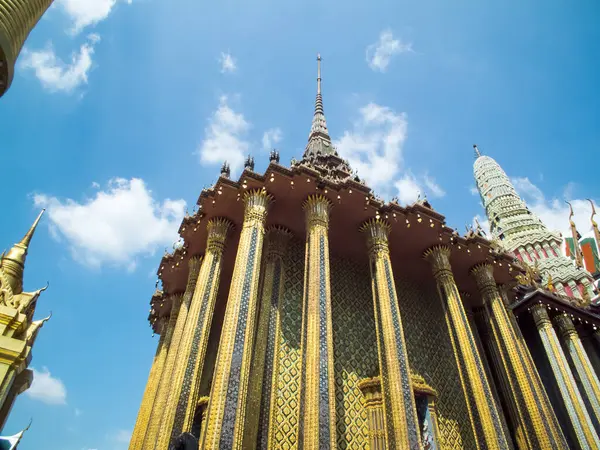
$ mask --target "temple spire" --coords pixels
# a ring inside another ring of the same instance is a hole
[[[479,149],[478,148],[478,147],[475,143],[473,146],[475,153],[475,157],[478,158],[482,156]]]
[[[0,264],[9,280],[14,294],[22,292],[23,273],[27,254],[30,243],[33,236],[42,216],[46,209],[42,209],[31,227],[22,239],[10,249],[6,255],[4,255]]]
[[[305,156],[312,154],[320,153],[322,154],[333,153],[333,149],[331,143],[331,139],[328,132],[323,106],[321,87],[321,55],[317,54],[317,93],[315,103],[315,109],[307,147],[305,151]]]
[[[596,241],[596,245],[599,251],[600,251],[600,231],[597,223],[594,219],[595,214],[596,216],[596,212],[594,203],[591,199],[587,199],[590,203],[592,207],[592,214],[590,218],[592,225],[593,230],[594,232],[594,236]]]

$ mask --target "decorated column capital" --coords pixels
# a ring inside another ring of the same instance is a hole
[[[360,231],[366,234],[368,252],[370,257],[374,257],[381,252],[385,253],[389,253],[389,234],[391,230],[391,227],[389,223],[379,218],[374,218],[367,221],[360,227]]]
[[[303,204],[303,208],[305,212],[307,230],[310,230],[315,227],[322,227],[328,230],[329,224],[329,216],[332,206],[331,201],[321,194],[313,194],[308,197]]]
[[[552,324],[547,310],[545,305],[541,304],[537,304],[531,307],[531,313],[535,323],[538,329],[543,329],[552,328]]]
[[[568,340],[575,339],[579,339],[577,332],[573,323],[570,317],[563,313],[558,315],[553,318],[554,323],[556,324],[560,335],[563,339]]]
[[[213,252],[222,253],[224,250],[226,240],[229,230],[233,228],[233,224],[226,218],[217,217],[217,218],[210,219],[207,225],[207,233],[208,231],[206,250],[208,252]]]
[[[244,227],[252,227],[258,225],[264,230],[264,224],[267,216],[269,205],[273,200],[273,196],[266,191],[263,187],[262,189],[253,189],[244,193],[243,199],[245,207],[244,214]]]
[[[450,277],[454,279],[450,262],[450,256],[452,251],[450,247],[445,245],[436,245],[424,251],[423,257],[432,265],[433,275],[436,280],[440,280],[445,277]]]
[[[289,241],[293,234],[286,228],[282,226],[274,225],[276,226],[270,226],[267,230],[267,241],[266,256],[268,261],[274,258],[281,258],[285,255]]]

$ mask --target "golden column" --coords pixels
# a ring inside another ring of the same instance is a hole
[[[274,366],[276,341],[279,337],[278,330],[279,319],[278,314],[279,305],[283,293],[285,278],[285,268],[283,260],[291,234],[288,230],[282,227],[273,227],[268,230],[262,289],[260,300],[260,309],[257,327],[255,348],[251,371],[251,376],[249,392],[248,407],[253,413],[249,414],[244,437],[244,448],[248,449],[253,448],[258,444],[258,448],[267,449],[269,445],[269,422],[270,418],[272,386],[277,384],[277,380],[274,376]]]
[[[156,450],[167,450],[171,441],[182,433],[191,430],[193,420],[199,396],[199,382],[204,361],[212,318],[218,290],[224,249],[228,231],[231,225],[227,219],[219,218],[214,218],[207,223],[207,238],[206,249],[189,310],[182,337],[182,341],[179,347],[170,381],[168,401],[164,412],[156,446]]]
[[[457,363],[461,384],[467,400],[467,405],[478,449],[508,449],[509,447],[502,425],[497,407],[495,404],[489,383],[485,374],[485,370],[456,285],[449,260],[451,250],[448,246],[439,245],[431,248],[425,252],[424,256],[431,263],[438,290],[444,309],[449,335]]]
[[[558,339],[545,306],[541,304],[537,304],[530,309],[553,372],[578,442],[581,448],[600,448],[600,442],[584,403],[564,353]]]
[[[257,414],[257,411],[249,411],[247,401],[258,304],[258,293],[260,269],[268,206],[272,198],[263,188],[249,191],[244,195],[245,209],[244,219],[231,283],[214,372],[208,408],[200,445],[201,449],[242,449],[246,414]]]
[[[331,203],[327,198],[319,194],[309,196],[304,205],[307,232],[306,243],[301,349],[302,360],[301,373],[299,427],[299,450],[306,449],[310,450],[322,448],[335,449],[337,445],[336,426],[334,365],[333,360],[333,341],[331,307],[329,250],[328,239],[329,217]]]
[[[172,375],[174,370],[177,353],[182,340],[183,332],[192,296],[194,292],[202,258],[200,257],[191,257],[188,263],[189,269],[186,289],[180,307],[167,355],[165,363],[152,407],[148,424],[143,441],[140,439],[140,444],[136,447],[130,446],[130,450],[149,450],[154,449],[158,439],[158,435],[161,425],[161,420],[166,407],[171,386]]]
[[[0,0],[0,97],[4,94],[11,84],[14,72],[14,68],[16,60],[27,37],[41,17],[51,4],[53,0]]]
[[[390,225],[381,219],[370,219],[360,229],[366,234],[369,253],[378,349],[385,417],[385,426],[387,433],[387,444],[390,449],[413,449],[417,450],[421,448],[417,413],[411,383],[411,376],[393,273],[388,242]]]
[[[489,342],[497,358],[497,366],[511,411],[517,442],[518,449],[567,449],[568,447],[541,381],[533,366],[531,356],[527,348],[519,345],[520,338],[515,331],[494,278],[492,265],[485,263],[474,267],[471,272],[476,281],[484,303],[484,320],[489,336]]]
[[[553,319],[557,326],[562,339],[570,355],[582,385],[592,408],[590,413],[594,414],[596,419],[600,424],[600,383],[581,341],[573,323],[570,317],[565,314],[560,314]]]
[[[129,447],[131,450],[136,449],[141,449],[149,422],[152,410],[162,375],[167,356],[180,308],[182,299],[180,295],[171,296],[172,305],[170,315],[168,319],[162,318],[161,333],[155,357],[150,372],[148,380],[132,436]]]

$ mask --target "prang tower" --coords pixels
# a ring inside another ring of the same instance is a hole
[[[561,251],[563,240],[559,234],[549,230],[536,215],[531,212],[524,201],[520,198],[505,172],[495,160],[488,156],[482,155],[475,145],[476,159],[474,165],[474,174],[478,190],[489,221],[492,236],[508,251],[512,252],[520,260],[528,264],[537,264],[541,275],[546,285],[550,280],[558,293],[571,297],[582,299],[586,290],[590,298],[594,297],[592,276],[583,267],[579,267]]]
[[[131,441],[129,450],[203,449],[386,449],[411,450],[474,449],[478,450],[600,448],[600,442],[592,418],[600,417],[600,401],[593,402],[595,379],[577,333],[561,299],[530,297],[520,304],[520,321],[536,321],[528,330],[535,335],[530,342],[523,338],[509,302],[515,277],[525,275],[513,256],[473,231],[463,237],[445,224],[445,219],[425,200],[406,206],[380,200],[337,152],[330,137],[323,108],[320,62],[318,57],[317,96],[309,138],[302,159],[285,166],[274,149],[264,173],[255,172],[254,160],[249,156],[240,177],[234,180],[226,163],[216,184],[200,193],[197,212],[184,218],[179,231],[184,244],[164,256],[157,271],[163,287],[152,295],[149,322],[160,337]],[[551,322],[555,317],[564,343],[578,363],[578,381],[574,377]],[[569,303],[568,313],[600,326],[600,319]],[[585,398],[578,382],[584,380]]]

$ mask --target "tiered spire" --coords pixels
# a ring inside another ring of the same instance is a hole
[[[315,103],[315,110],[307,145],[301,163],[317,170],[322,173],[323,176],[331,181],[338,182],[351,177],[352,171],[347,161],[340,158],[331,141],[328,130],[324,113],[321,89],[321,55],[317,54],[317,93]]]
[[[328,132],[323,106],[321,87],[321,55],[317,54],[317,93],[315,103],[315,109],[307,146],[305,151],[304,158],[305,158],[319,154],[333,154],[334,150],[331,143],[331,139]]]
[[[46,209],[42,209],[31,227],[22,239],[10,249],[6,255],[3,255],[0,265],[4,270],[12,289],[13,294],[18,294],[22,292],[23,282],[23,275],[27,253],[32,238],[43,214]]]

